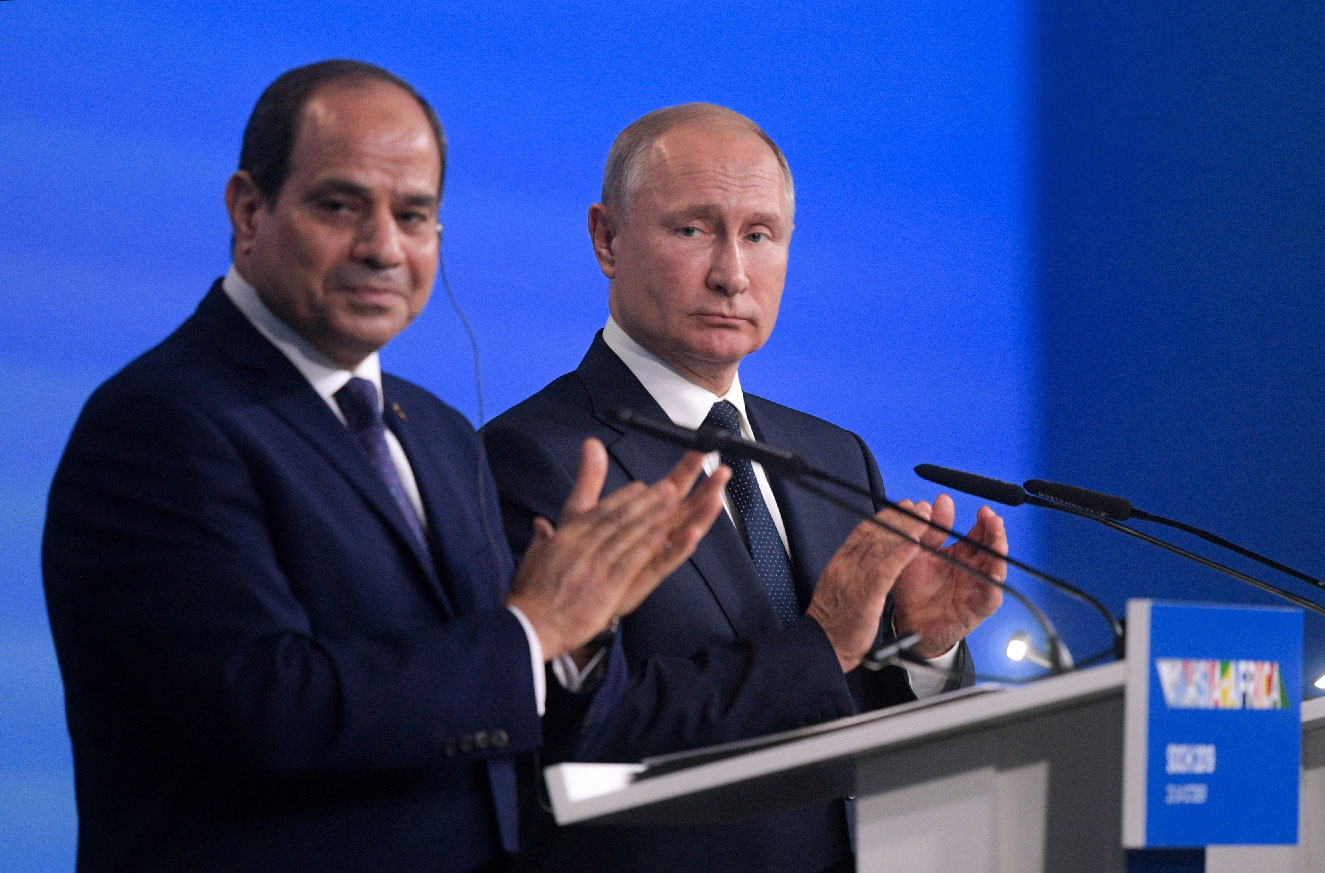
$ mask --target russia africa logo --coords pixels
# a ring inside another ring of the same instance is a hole
[[[1155,659],[1166,704],[1169,708],[1190,709],[1227,709],[1266,710],[1287,709],[1290,705],[1287,693],[1283,686],[1279,663],[1271,661],[1189,659]]]

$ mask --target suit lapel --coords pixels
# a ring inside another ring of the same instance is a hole
[[[198,309],[199,318],[215,325],[215,335],[225,338],[224,350],[236,363],[259,372],[256,388],[257,399],[314,447],[351,486],[394,533],[401,547],[408,551],[447,613],[452,613],[452,606],[439,583],[431,560],[408,527],[387,487],[349,431],[288,359],[259,333],[225,296],[218,281]]]
[[[401,442],[414,472],[424,505],[429,539],[436,566],[445,571],[445,575],[453,584],[442,586],[441,596],[448,597],[457,612],[466,614],[498,608],[501,592],[495,584],[477,585],[461,583],[474,575],[470,554],[458,553],[459,544],[481,543],[485,538],[471,532],[482,529],[482,522],[475,514],[479,509],[469,495],[482,494],[476,487],[480,470],[462,464],[444,463],[448,458],[436,449],[435,438],[421,432],[402,402],[393,397],[389,383],[385,382],[388,426]],[[452,543],[452,549],[445,548],[444,543]]]
[[[808,602],[817,581],[808,568],[824,568],[855,524],[854,520],[844,522],[848,517],[843,510],[830,504],[783,476],[766,471],[787,532],[796,584],[802,603]],[[745,394],[746,405],[752,428],[760,441],[804,456],[810,447],[802,446],[794,430],[785,427],[775,407],[757,396]]]
[[[652,483],[666,475],[683,454],[682,450],[649,436],[621,429],[607,418],[606,410],[619,406],[665,420],[667,415],[630,371],[605,344],[599,333],[578,371],[592,401],[594,417],[619,436],[607,443],[608,452],[623,468],[630,478]],[[710,531],[700,542],[689,562],[705,583],[738,636],[745,637],[780,625],[772,604],[764,592],[747,550],[730,518],[723,512],[715,521]]]

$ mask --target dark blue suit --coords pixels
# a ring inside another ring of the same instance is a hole
[[[584,752],[585,759],[624,761],[803,726],[914,698],[902,670],[844,675],[819,624],[805,617],[783,630],[735,526],[722,514],[689,561],[664,582],[637,611],[623,619],[620,634],[630,679],[617,709]],[[591,435],[605,442],[611,459],[606,491],[636,479],[655,481],[680,457],[680,449],[609,423],[605,411],[619,405],[662,418],[665,413],[599,335],[578,368],[491,422],[483,432],[513,548],[520,552],[528,542],[534,516],[555,517],[571,486],[582,440]],[[697,828],[606,827],[544,828],[524,859],[527,869],[622,871],[813,871],[851,863],[844,804],[839,802],[810,806],[748,822]],[[883,498],[883,486],[873,456],[857,436],[821,420],[748,394],[747,413],[759,439],[800,454],[812,464],[869,489],[876,499],[848,496],[861,510],[873,513]],[[822,569],[859,519],[773,476],[771,483],[785,522],[800,604],[806,606]]]
[[[514,837],[513,755],[540,746],[528,644],[517,619],[502,606],[512,565],[479,442],[463,417],[415,385],[383,376],[388,422],[408,455],[425,504],[433,561],[410,535],[396,504],[349,431],[284,356],[258,333],[223,294],[218,283],[184,326],[98,389],[81,414],[52,486],[43,552],[47,599],[65,685],[80,817],[79,870],[459,871],[488,865]]]

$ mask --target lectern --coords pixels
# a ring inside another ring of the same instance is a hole
[[[644,778],[634,778],[642,768],[629,765],[569,764],[548,768],[546,776],[557,822],[686,824],[732,820],[845,795],[854,795],[859,870],[919,873],[1060,873],[1126,871],[1121,829],[1125,664],[1121,662],[1046,679],[1021,688],[988,691],[845,719],[809,733]],[[1259,873],[1303,873],[1325,869],[1325,843],[1314,824],[1325,820],[1325,699],[1303,705],[1302,843],[1298,846],[1214,848],[1207,850],[1208,873],[1255,870]]]

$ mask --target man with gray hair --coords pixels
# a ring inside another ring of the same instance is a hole
[[[601,201],[588,210],[594,252],[609,283],[609,317],[579,367],[493,421],[483,432],[514,551],[529,544],[536,517],[552,517],[570,489],[578,443],[591,435],[604,442],[611,458],[609,483],[657,476],[681,451],[613,424],[606,410],[622,406],[693,429],[706,422],[801,454],[810,464],[864,487],[874,498],[854,498],[857,508],[938,547],[944,538],[884,507],[884,490],[874,458],[859,437],[821,420],[744,392],[737,372],[741,359],[763,346],[777,319],[793,225],[794,193],[788,164],[775,143],[746,117],[712,104],[688,104],[652,112],[626,128],[610,150]],[[800,727],[937,692],[945,683],[893,668],[870,674],[859,668],[864,656],[891,634],[920,633],[918,653],[950,671],[957,685],[971,670],[962,638],[1000,605],[1000,593],[925,555],[914,546],[742,460],[723,458],[733,475],[723,494],[726,511],[686,561],[619,625],[631,680],[614,714],[584,754],[587,760],[623,761]],[[815,871],[852,869],[846,805],[837,800],[736,824],[695,828],[621,827],[546,829],[523,858],[528,869],[621,871]],[[997,551],[1007,550],[1002,520],[985,507],[969,536]],[[949,548],[958,559],[1001,580],[1004,563],[960,544]],[[942,495],[932,503],[901,504],[950,527],[955,509]]]

